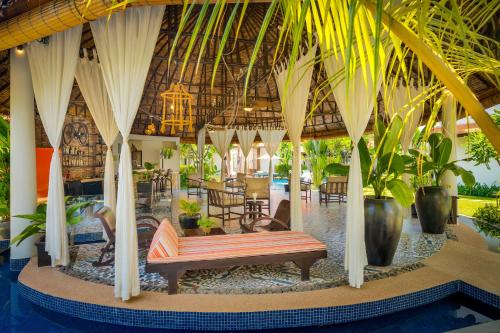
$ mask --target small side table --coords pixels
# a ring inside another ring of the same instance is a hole
[[[264,202],[262,201],[257,200],[255,201],[251,199],[252,200],[247,200],[247,203],[248,213],[257,212],[262,213],[262,206]],[[257,214],[249,214],[249,217],[253,219],[255,219]]]

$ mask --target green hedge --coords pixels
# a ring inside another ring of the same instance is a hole
[[[472,187],[461,184],[458,185],[458,194],[460,195],[464,195],[482,197],[495,197],[499,196],[500,186],[496,185],[491,185],[491,186],[484,184],[477,183]]]

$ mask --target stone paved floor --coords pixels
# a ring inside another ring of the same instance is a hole
[[[331,203],[327,206],[318,204],[318,192],[313,192],[313,200],[308,203],[302,201],[304,231],[328,245],[328,258],[317,262],[313,267],[311,273],[311,281],[300,282],[300,271],[292,264],[233,267],[229,269],[193,271],[186,274],[179,285],[182,293],[262,293],[317,289],[347,284],[346,275],[343,269],[346,203]],[[428,257],[440,249],[447,239],[446,235],[431,235],[422,233],[417,219],[404,223],[403,230],[396,255],[391,266],[382,268],[369,266],[365,270],[365,280],[378,279],[421,267],[420,261]],[[72,264],[64,271],[68,274],[97,282],[113,284],[113,267],[94,268],[91,263],[96,260],[103,243],[81,245],[72,247]],[[172,199],[172,214],[166,207],[169,203],[164,199],[155,204],[152,213],[158,218],[169,217],[180,233],[178,222],[178,199],[186,197],[186,191],[176,191]],[[140,251],[140,264],[141,288],[145,290],[153,290],[166,291],[167,283],[157,274],[145,274],[144,269],[146,251]],[[88,220],[76,227],[74,233],[100,232],[100,226],[97,220]],[[272,212],[274,212],[280,200],[288,197],[281,186],[272,190]],[[224,229],[230,233],[239,233],[238,221],[234,221]],[[202,212],[206,214],[206,194],[200,201],[203,205]]]

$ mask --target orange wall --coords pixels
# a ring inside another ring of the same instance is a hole
[[[36,148],[36,163],[37,185],[37,193],[39,198],[44,198],[48,196],[48,191],[49,175],[51,158],[53,153],[53,148]]]

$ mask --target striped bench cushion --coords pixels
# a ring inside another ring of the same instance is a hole
[[[157,258],[174,257],[179,255],[179,239],[176,232],[174,228],[168,219],[164,219],[156,231],[149,249],[148,258]]]
[[[167,256],[161,257],[148,255],[148,262],[153,263],[188,262],[189,261],[210,260],[268,255],[316,251],[326,250],[326,245],[307,234],[301,232],[285,231],[279,232],[267,232],[244,234],[236,234],[215,236],[193,237],[183,237],[179,238],[179,255],[175,257]]]

